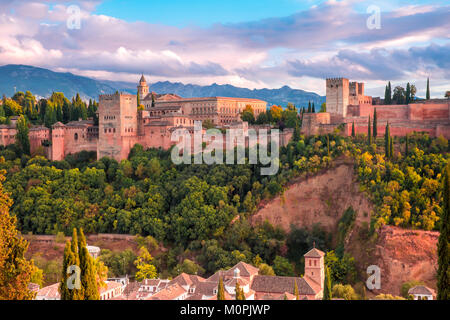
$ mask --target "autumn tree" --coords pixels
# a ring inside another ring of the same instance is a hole
[[[140,253],[135,262],[136,267],[138,270],[135,277],[137,281],[141,282],[142,281],[146,279],[153,279],[157,277],[156,267],[152,264],[153,258],[149,252],[148,251],[146,247],[141,247],[140,249]]]
[[[25,254],[28,248],[28,242],[20,236],[16,228],[16,220],[15,216],[11,216],[9,212],[12,202],[7,193],[4,192],[3,186],[4,176],[6,172],[0,169],[0,300],[31,300],[35,298],[35,293],[29,290],[28,286],[32,279],[35,268],[33,261],[25,259]],[[0,157],[0,163],[4,162],[3,157]]]

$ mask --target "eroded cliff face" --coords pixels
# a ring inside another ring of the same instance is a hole
[[[325,170],[313,176],[299,179],[291,184],[282,195],[262,204],[259,210],[252,218],[252,222],[256,224],[267,220],[271,223],[289,231],[291,223],[298,227],[311,228],[314,224],[318,223],[328,231],[334,233],[337,229],[337,224],[343,213],[350,205],[357,213],[356,223],[347,236],[345,243],[346,250],[355,258],[361,281],[365,282],[368,277],[366,273],[367,267],[371,265],[378,265],[381,270],[381,289],[371,294],[388,293],[400,295],[401,286],[404,282],[412,280],[422,281],[431,288],[436,288],[437,254],[437,244],[439,233],[419,230],[407,230],[390,226],[386,226],[379,230],[375,236],[368,237],[367,227],[370,223],[370,216],[374,209],[373,205],[366,195],[359,191],[359,185],[356,180],[352,163],[344,159],[340,159],[334,168]]]
[[[298,182],[293,182],[282,195],[275,198],[268,202],[262,204],[260,209],[251,219],[253,223],[259,223],[266,220],[275,225],[280,226],[288,232],[291,224],[300,227],[310,228],[313,224],[318,223],[329,232],[334,232],[337,227],[337,222],[347,208],[352,207],[358,213],[356,222],[359,224],[364,221],[369,223],[373,206],[369,200],[359,191],[359,187],[355,180],[353,165],[352,163],[344,160],[339,160],[338,164],[333,168],[324,171],[314,176],[299,179]]]
[[[407,230],[390,226],[385,226],[379,231],[372,262],[381,268],[381,287],[380,292],[400,295],[400,290],[403,283],[412,280],[417,280],[422,281],[431,288],[436,289],[436,277],[438,266],[437,245],[439,236],[439,232],[416,230]]]

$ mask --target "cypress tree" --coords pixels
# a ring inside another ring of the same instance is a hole
[[[386,84],[385,89],[384,104],[387,105],[389,101],[388,96],[388,87]]]
[[[66,245],[64,250],[63,263],[61,278],[59,289],[61,300],[73,300],[73,296],[74,290],[69,289],[67,285],[67,281],[69,277],[69,275],[67,271],[70,266],[74,265],[75,261],[75,258],[71,248],[71,243],[70,241],[66,241]]]
[[[81,268],[79,256],[79,246],[77,234],[77,231],[74,227],[73,232],[71,244],[71,251],[73,255],[73,257],[71,260],[71,264],[68,265],[75,265]],[[72,290],[72,292],[70,296],[72,301],[73,300],[83,300],[84,296],[84,288],[82,282],[81,284],[81,288]],[[81,279],[81,274],[80,276],[80,281]]]
[[[389,123],[387,123],[385,131],[385,155],[386,159],[389,159],[390,157],[390,134]]]
[[[330,271],[329,267],[326,267],[325,277],[324,282],[324,287],[323,300],[332,300],[332,291],[331,280]]]
[[[409,154],[409,148],[408,133],[405,138],[405,156],[407,157]]]
[[[368,145],[369,147],[372,143],[372,136],[371,123],[371,119],[369,115],[368,126]]]
[[[406,104],[409,104],[411,99],[411,89],[409,81],[407,84],[406,93]]]
[[[427,80],[427,87],[426,96],[426,100],[430,100],[430,82],[428,77]]]
[[[294,280],[294,295],[296,298],[296,300],[300,300],[299,296],[299,292],[297,283],[295,279]]]
[[[439,264],[437,275],[438,280],[437,287],[438,291],[437,298],[439,300],[450,300],[450,275],[449,266],[450,248],[449,244],[450,236],[450,169],[450,163],[448,163],[444,170],[443,179],[443,208],[441,218],[441,223],[440,234],[438,242],[438,266]]]
[[[330,157],[330,146],[329,135],[327,135],[327,156]]]
[[[79,237],[78,246],[80,260],[81,276],[81,285],[83,289],[83,295],[84,300],[100,300],[99,293],[96,278],[96,272],[93,259],[90,255],[88,251],[85,237],[82,228],[79,233],[80,233]]]
[[[26,119],[24,115],[21,115],[18,120],[16,124],[16,144],[21,151],[26,155],[30,155],[30,148],[29,131],[28,124]]]
[[[355,124],[353,121],[352,126],[352,137],[355,137],[356,136],[355,131]]]
[[[375,107],[374,111],[373,126],[373,138],[376,139],[377,137],[377,111]]]
[[[311,103],[309,100],[307,113],[311,113]]]
[[[155,106],[155,98],[153,92],[152,93],[152,103],[151,107],[154,108]]]
[[[392,90],[391,83],[389,80],[388,87],[388,104],[391,104],[392,102]]]
[[[137,107],[141,106],[140,105],[140,98],[139,89],[137,92]]]
[[[315,105],[313,101],[312,106],[312,113],[316,113],[315,109]]]
[[[390,138],[390,148],[389,153],[391,158],[393,157],[394,153],[394,140],[391,136]]]
[[[245,295],[243,289],[241,289],[239,284],[240,283],[236,282],[235,293],[235,299],[238,300],[246,300]]]
[[[223,281],[222,277],[220,277],[218,287],[217,300],[226,300],[225,297],[225,295]]]

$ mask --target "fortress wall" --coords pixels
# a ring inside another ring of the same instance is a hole
[[[64,148],[64,155],[73,154],[83,151],[97,151],[97,147],[98,139],[88,137],[87,127],[65,127]]]
[[[17,132],[15,128],[1,128],[0,131],[0,145],[2,145],[7,146],[7,145],[15,143],[15,137]]]
[[[39,128],[31,128],[29,132],[30,148],[31,153],[33,154],[38,148],[42,146],[42,143],[46,140],[51,141],[51,134],[50,129],[49,129],[45,127],[41,127]]]
[[[449,119],[449,104],[422,104],[418,105],[423,109],[423,120],[432,120]]]
[[[407,120],[409,117],[409,109],[408,105],[378,105],[376,106],[377,114],[377,119],[382,120]],[[372,113],[372,118],[373,116],[373,111]]]

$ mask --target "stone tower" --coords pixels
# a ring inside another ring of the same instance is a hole
[[[137,141],[138,125],[137,95],[116,92],[117,94],[101,95],[99,99],[99,138],[97,150],[98,160],[105,156],[110,157],[119,161],[127,158],[130,150]]]
[[[56,122],[52,127],[51,134],[51,139],[52,143],[51,148],[51,159],[54,161],[59,161],[64,160],[65,156],[65,150],[64,152],[65,146],[64,142],[65,140],[65,125],[60,122]]]
[[[149,86],[148,86],[145,78],[144,75],[142,75],[137,88],[138,88],[138,92],[141,100],[145,98],[148,95],[149,91]]]
[[[308,277],[318,284],[323,290],[324,281],[325,277],[324,258],[325,253],[315,248],[314,248],[304,255],[305,259],[305,268],[304,277]]]
[[[347,107],[349,104],[349,80],[345,78],[332,78],[330,79],[326,79],[326,101],[327,111],[334,116],[345,117],[347,114]]]

